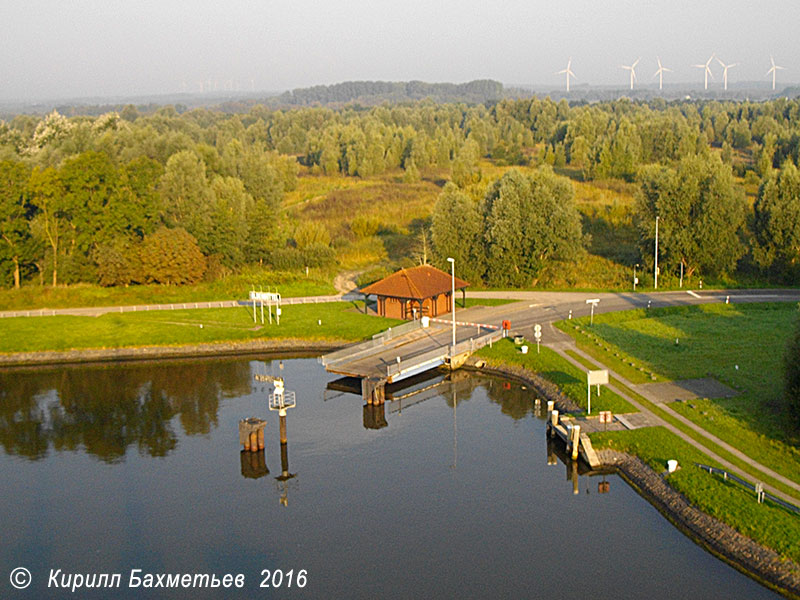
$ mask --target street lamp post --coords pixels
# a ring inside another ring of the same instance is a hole
[[[452,344],[453,348],[452,352],[456,351],[455,350],[456,340],[456,328],[455,305],[455,283],[454,266],[455,260],[448,256],[447,261],[451,263],[451,278],[452,282],[451,295],[452,328]]]
[[[658,277],[659,273],[658,262],[658,236],[659,220],[659,216],[656,216],[655,227],[655,240],[654,261],[655,265],[654,272],[654,287],[657,291],[658,287]]]
[[[636,274],[636,270],[640,265],[641,264],[636,263],[633,268],[633,291],[636,291],[636,287],[638,283],[638,279]]]

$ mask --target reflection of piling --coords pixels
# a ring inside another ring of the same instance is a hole
[[[383,404],[378,405],[370,404],[365,404],[363,407],[363,425],[365,429],[379,429],[389,426],[385,415],[385,405]]]
[[[573,485],[573,494],[578,496],[579,492],[579,486],[578,465],[577,461],[573,460],[570,464],[571,471],[570,475]]]
[[[252,417],[250,418],[239,420],[239,443],[243,446],[245,451],[256,452],[265,448],[264,433],[264,429],[266,424],[265,420]]]
[[[258,450],[254,452],[244,450],[240,452],[241,473],[243,477],[256,479],[269,474],[264,450]]]
[[[552,466],[558,464],[558,458],[556,453],[556,449],[555,442],[549,438],[546,445],[547,449],[547,465]]]

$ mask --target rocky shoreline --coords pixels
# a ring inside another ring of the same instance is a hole
[[[727,525],[696,508],[666,482],[663,476],[654,471],[638,457],[612,450],[601,450],[596,452],[605,465],[615,467],[625,480],[674,524],[695,541],[739,570],[792,599],[800,597],[800,566],[790,560],[783,558],[774,551],[761,545]]]
[[[600,450],[596,452],[605,466],[613,468],[642,496],[677,527],[697,543],[735,568],[787,597],[800,599],[800,566],[758,543],[690,504],[685,497],[670,486],[661,474],[657,473],[638,457],[612,450]],[[555,385],[536,374],[521,367],[493,361],[487,361],[471,357],[465,366],[472,370],[510,378],[535,388],[545,399],[554,401],[556,408],[562,412],[576,412],[581,410],[572,400],[564,396]]]

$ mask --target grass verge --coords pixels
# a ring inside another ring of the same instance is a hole
[[[628,431],[597,433],[590,436],[596,448],[610,448],[639,456],[657,472],[664,471],[667,459],[676,459],[681,466],[680,470],[666,476],[668,483],[687,498],[689,502],[704,512],[734,527],[737,531],[774,550],[783,556],[800,563],[800,518],[771,503],[757,504],[753,493],[730,481],[726,482],[695,467],[695,462],[717,466],[698,450],[661,427]]]
[[[575,339],[580,349],[635,383],[651,383],[650,372],[656,373],[656,380],[672,380],[710,376],[741,392],[733,398],[702,399],[671,403],[670,408],[754,459],[796,482],[800,482],[800,451],[797,432],[787,427],[784,409],[781,402],[782,362],[786,341],[797,316],[797,307],[788,303],[712,305],[629,311],[596,316],[593,328],[583,318],[556,324]]]
[[[331,303],[288,306],[283,309],[280,325],[254,323],[251,310],[245,307],[230,308],[142,312],[130,313],[111,313],[98,317],[59,316],[51,317],[11,318],[0,321],[0,352],[61,351],[74,349],[172,345],[178,345],[264,338],[290,338],[360,340],[402,322],[396,320],[364,315],[355,303],[338,302]]]
[[[30,310],[42,308],[62,308],[199,302],[222,300],[246,299],[251,289],[276,290],[285,297],[328,295],[337,293],[332,284],[333,275],[313,268],[307,278],[304,272],[295,273],[252,268],[212,282],[203,282],[189,286],[143,285],[124,287],[103,287],[98,285],[80,284],[59,287],[28,285],[18,289],[0,289],[0,310]]]

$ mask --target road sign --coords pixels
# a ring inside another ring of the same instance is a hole
[[[599,298],[596,298],[592,299],[588,299],[586,300],[586,304],[590,304],[591,306],[591,311],[590,324],[593,324],[593,315],[595,307],[596,307],[600,300]]]
[[[540,332],[541,330],[541,326],[540,324],[536,324],[534,327],[534,329],[536,332]]]
[[[587,379],[588,385],[599,385],[608,384],[609,378],[608,370],[604,369],[602,370],[589,371],[587,374]]]
[[[600,391],[599,385],[608,384],[608,370],[605,369],[601,370],[587,371],[587,414],[591,414],[591,385],[597,385],[598,395]]]

